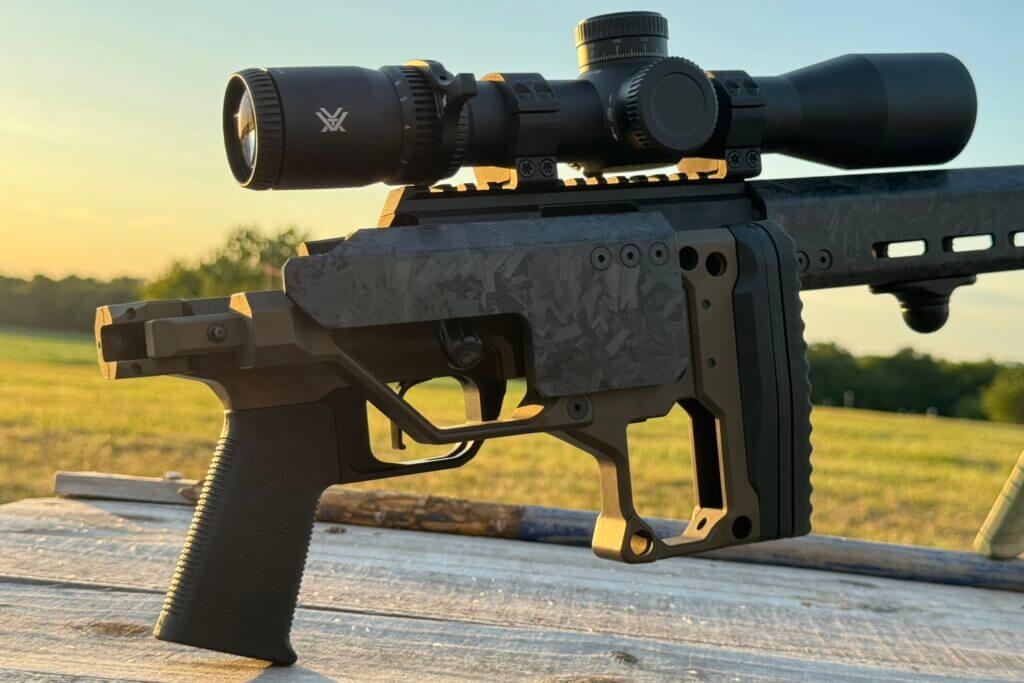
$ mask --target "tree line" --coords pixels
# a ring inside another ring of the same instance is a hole
[[[63,330],[91,331],[96,306],[145,299],[195,298],[221,296],[241,291],[279,288],[281,266],[308,235],[293,227],[269,235],[250,225],[233,229],[225,243],[197,261],[176,260],[158,277],[149,281],[122,277],[107,281],[72,276],[57,281],[40,275],[28,280],[0,276],[0,324]],[[1024,366],[999,364],[993,361],[951,362],[905,348],[891,356],[856,356],[832,343],[810,345],[808,356],[814,404],[1024,423]]]
[[[890,356],[855,356],[837,344],[811,344],[808,350],[809,371],[812,388],[812,402],[816,404],[864,408],[883,411],[931,414],[954,417],[1024,423],[1024,366],[1017,364],[1000,364],[990,360],[971,362],[953,362],[905,348]]]
[[[252,226],[243,226],[232,231],[224,244],[197,261],[176,260],[154,280],[123,277],[107,281],[71,276],[56,280],[39,274],[29,280],[0,276],[0,324],[14,326],[73,331],[92,331],[96,308],[105,304],[130,302],[145,299],[197,298],[223,296],[236,292],[280,288],[280,268],[288,257],[296,253],[298,246],[307,236],[301,230],[290,228],[269,235]]]
[[[108,303],[136,301],[143,285],[143,280],[129,278],[118,278],[108,281],[72,276],[57,280],[38,275],[28,280],[0,276],[0,324],[56,330],[88,331],[93,328],[96,307]]]

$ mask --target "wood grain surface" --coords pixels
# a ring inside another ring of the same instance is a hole
[[[596,517],[593,511],[475,501],[453,498],[331,486],[323,493],[318,509],[318,520],[327,522],[502,538],[590,547]],[[837,571],[861,575],[1010,590],[1024,593],[1024,559],[994,560],[976,553],[883,543],[812,534],[808,536],[720,549],[701,555],[715,559]],[[172,480],[87,472],[58,472],[55,481],[56,494],[63,496],[194,505],[201,487],[195,480]],[[686,521],[652,518],[648,520],[661,538],[676,536],[685,529]]]
[[[317,523],[293,634],[300,664],[291,668],[268,668],[265,663],[155,641],[149,634],[191,516],[188,507],[124,502],[36,499],[0,506],[0,676],[86,676],[151,680],[279,678],[385,680],[654,680],[752,678],[835,680],[946,678],[1019,679],[1024,669],[1024,594],[704,559],[677,559],[644,566],[627,566],[599,560],[586,549],[509,540]]]

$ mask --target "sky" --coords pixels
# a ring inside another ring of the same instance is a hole
[[[232,226],[255,223],[269,230],[294,224],[324,238],[374,225],[389,187],[291,192],[253,192],[238,188],[227,168],[219,126],[223,86],[230,72],[251,66],[399,64],[415,58],[440,59],[452,72],[537,71],[554,80],[576,76],[572,28],[581,18],[605,12],[650,8],[669,18],[671,51],[711,70],[742,69],[754,75],[774,75],[849,52],[944,51],[958,56],[972,72],[979,96],[979,116],[972,141],[951,167],[1023,164],[1024,49],[1020,39],[1024,2],[876,1],[647,2],[633,5],[625,2],[301,2],[65,2],[0,0],[0,67],[0,275],[153,276],[175,258],[195,258],[217,245]],[[920,336],[904,328],[892,296],[871,296],[863,287],[804,294],[808,338],[814,341],[836,341],[859,353],[887,353],[906,345],[951,358],[1024,360],[1024,273],[986,275],[954,296],[950,323],[937,334]],[[828,174],[836,170],[771,154],[765,160],[766,178]]]

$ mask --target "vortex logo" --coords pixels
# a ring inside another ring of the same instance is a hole
[[[324,124],[321,133],[338,132],[342,133],[347,132],[343,126],[343,124],[349,112],[345,111],[342,107],[338,107],[333,113],[328,111],[326,107],[321,107],[315,114],[320,121]]]

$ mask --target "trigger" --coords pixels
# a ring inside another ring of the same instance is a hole
[[[406,448],[403,437],[403,433],[396,423],[392,422],[390,424],[391,446],[393,450],[405,450]],[[422,380],[403,380],[398,383],[398,389],[397,393],[399,397],[404,397],[409,390],[418,384],[422,383]]]
[[[467,421],[476,421],[476,422],[497,420],[500,416],[502,406],[506,392],[507,385],[506,380],[481,377],[467,377],[461,376],[457,378],[463,388]]]

